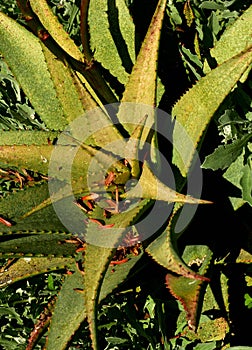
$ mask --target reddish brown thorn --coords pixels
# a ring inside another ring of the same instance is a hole
[[[99,227],[100,228],[104,229],[107,228],[111,228],[115,225],[113,224],[103,225],[102,222],[97,219],[90,218],[89,220],[92,222],[96,223]]]
[[[129,259],[128,258],[124,258],[124,259],[117,261],[112,261],[110,262],[110,266],[118,265],[128,262]]]
[[[11,227],[12,225],[12,223],[1,217],[0,218],[0,223],[4,224],[6,226]]]
[[[110,172],[107,176],[105,180],[105,185],[108,186],[112,184],[114,179],[115,179],[115,174],[114,172]]]
[[[95,193],[91,193],[91,194],[81,197],[81,199],[82,201],[87,200],[95,200],[99,198],[99,195]]]

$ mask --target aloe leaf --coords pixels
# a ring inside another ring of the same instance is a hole
[[[66,348],[69,341],[72,336],[79,327],[81,323],[85,320],[86,316],[83,289],[84,291],[83,276],[79,270],[73,266],[72,269],[73,273],[66,276],[60,291],[56,300],[56,303],[53,312],[51,323],[49,329],[46,350],[62,350]]]
[[[153,200],[157,200],[164,201],[172,203],[173,202],[183,203],[198,204],[209,204],[212,202],[205,200],[197,199],[188,195],[184,195],[177,192],[163,183],[155,176],[150,168],[146,162],[144,162],[141,176],[136,186],[125,194],[127,198],[148,198]]]
[[[57,97],[54,85],[50,75],[39,39],[33,36],[30,32],[15,21],[2,13],[0,13],[0,34],[1,38],[0,45],[0,52],[4,57],[12,72],[21,86],[36,111],[48,127],[53,130],[59,130],[63,128],[66,123],[62,107]]]
[[[184,308],[187,314],[188,325],[190,329],[196,331],[198,324],[199,320],[200,310],[202,306],[202,292],[204,292],[205,282],[201,280],[193,280],[189,278],[182,276],[176,276],[168,273],[166,277],[166,284],[172,295],[180,301]],[[205,275],[209,267],[212,257],[212,253],[208,247],[198,245],[200,246],[187,246],[184,251],[182,257],[188,265],[194,265],[199,266],[198,271],[200,274]]]
[[[64,227],[55,213],[51,205],[46,208],[42,211],[34,215],[30,219],[23,220],[23,217],[29,212],[39,205],[45,200],[49,198],[48,186],[46,182],[32,186],[16,192],[10,194],[4,198],[0,200],[1,211],[1,215],[7,218],[12,222],[12,226],[9,227],[2,225],[0,230],[3,232],[9,232],[21,230],[45,230],[45,224],[48,230],[60,230],[65,231]],[[17,205],[18,202],[21,205]]]
[[[85,238],[87,243],[84,258],[84,283],[86,288],[85,291],[85,306],[87,314],[87,319],[88,319],[93,348],[97,349],[96,319],[97,313],[97,305],[99,298],[101,288],[105,274],[108,269],[110,261],[115,253],[116,247],[119,243],[119,240],[122,238],[123,232],[130,229],[130,225],[133,225],[150,205],[151,201],[147,200],[143,200],[140,204],[131,210],[114,215],[105,222],[109,225],[114,224],[113,228],[98,228],[96,224],[91,222],[88,226]]]
[[[134,24],[124,0],[115,1],[95,0],[89,0],[88,20],[88,24],[90,36],[90,47],[92,52],[93,50],[95,60],[101,63],[104,68],[108,69],[113,76],[116,76],[121,83],[125,84],[132,67],[132,63],[135,59],[135,52],[134,43],[135,29]]]
[[[53,232],[55,233],[44,231],[45,232],[31,233],[23,231],[20,233],[14,233],[11,235],[4,235],[0,236],[0,254],[2,257],[7,256],[5,257],[39,256],[44,257],[49,256],[54,257],[70,257],[75,255],[76,248],[76,244],[71,244],[66,242],[71,236],[65,233]]]
[[[0,287],[3,287],[29,277],[47,272],[57,270],[64,269],[68,266],[73,264],[73,258],[68,258],[46,257],[38,258],[35,257],[31,258],[21,258],[19,259],[8,267],[3,267],[0,273]]]
[[[24,145],[10,146],[9,145],[1,147],[0,160],[1,166],[3,166],[23,168],[44,174],[46,175],[48,172],[48,163],[50,159],[54,146],[50,145],[31,145],[29,146],[25,144]]]
[[[84,61],[83,55],[79,49],[63,28],[63,27],[60,23],[57,18],[53,13],[51,9],[48,5],[46,0],[37,1],[31,0],[29,2],[31,7],[34,12],[38,17],[44,27],[62,49],[75,59],[79,61]]]
[[[44,232],[31,233],[23,231],[20,233],[14,233],[10,236],[11,235],[4,235],[0,237],[0,253],[2,257],[21,257],[25,256],[30,257],[35,256],[48,257],[46,256],[57,257],[70,257],[75,255],[76,247],[73,243],[72,245],[64,242],[70,238],[70,234],[60,233],[59,232],[53,233],[44,231]]]
[[[213,70],[204,77],[199,80],[196,85],[187,92],[174,106],[172,112],[173,118],[176,118],[173,135],[173,162],[180,170],[182,175],[185,177],[191,164],[195,151],[204,131],[213,116],[225,98],[230,92],[242,75],[252,62],[252,48],[234,57],[225,62]]]
[[[237,55],[241,52],[245,50],[252,44],[251,37],[251,26],[252,6],[251,6],[241,14],[232,25],[228,27],[222,35],[220,39],[210,51],[211,57],[217,61],[215,62],[219,65],[232,57]],[[206,73],[210,71],[210,69],[207,63],[205,63],[204,71]]]
[[[170,216],[168,225],[165,231],[149,245],[146,249],[146,251],[155,261],[168,270],[173,272],[179,275],[192,279],[205,280],[209,279],[197,273],[188,267],[178,254],[176,243],[177,238],[174,230],[176,223],[179,218],[180,211],[183,205],[179,204],[174,208],[171,218]]]
[[[120,106],[118,114],[119,120],[126,124],[125,127],[131,136],[136,124],[139,124],[142,120],[145,114],[143,114],[144,108],[139,108],[138,104],[146,105],[154,107],[156,99],[157,75],[157,65],[160,36],[161,29],[166,6],[166,0],[160,0],[158,3],[150,25],[134,66],[132,72],[126,85],[122,100],[122,102],[134,102],[129,112],[129,105],[122,103]],[[148,125],[152,126],[154,122],[154,112],[152,109],[152,113],[148,113]]]
[[[97,104],[90,93],[83,84],[79,84],[78,78],[75,73],[70,66],[66,61],[64,62],[56,57],[46,46],[42,44],[42,48],[47,65],[49,71],[56,91],[56,95],[62,106],[63,112],[66,118],[69,123],[73,120],[83,115],[86,109],[97,108]]]
[[[45,131],[38,131],[34,130],[30,131],[29,130],[23,131],[6,131],[0,130],[0,144],[1,146],[6,145],[10,146],[19,145],[40,145],[42,144],[47,145],[51,143],[54,143],[55,139],[59,136],[59,132]],[[2,148],[1,151],[2,153]]]
[[[138,254],[140,255],[134,256],[130,256],[128,261],[124,263],[115,265],[109,266],[104,277],[99,296],[99,302],[104,299],[117,288],[120,284],[126,280],[134,266],[139,262],[143,255],[143,253]]]
[[[53,145],[25,145],[1,146],[0,161],[2,166],[15,167],[28,169],[46,175],[48,174],[48,169],[51,161],[52,162],[51,166],[55,171],[51,170],[54,175],[56,175],[56,169],[62,169],[62,171],[57,173],[57,178],[60,180],[66,180],[66,176],[65,172],[74,160],[72,171],[72,179],[76,181],[80,179],[81,174],[86,174],[91,158],[95,155],[97,151],[91,147],[83,145],[83,147],[76,148],[76,156],[71,149],[75,149],[74,144],[72,148],[70,141],[69,144],[53,146]],[[86,188],[86,180],[83,176],[83,188]],[[55,151],[53,159],[51,158],[53,153]],[[65,158],[61,157],[65,156]]]
[[[81,54],[81,61],[75,59],[64,51],[54,40],[40,21],[37,16],[33,11],[29,3],[24,0],[19,0],[18,5],[26,21],[28,26],[35,35],[38,36],[48,49],[56,55],[58,59],[64,62],[69,62],[75,70],[81,72],[83,76],[82,79],[83,83],[90,93],[95,101],[98,101],[100,97],[104,103],[112,103],[118,101],[104,80],[96,64],[94,64],[93,60],[87,61],[80,52],[77,46],[72,42],[67,33],[63,33],[61,24],[58,22],[59,26],[54,27],[50,29],[59,40],[59,43],[62,43],[62,40],[66,35],[69,40],[62,46],[66,49],[73,50],[71,52],[77,55]],[[46,12],[46,6],[43,5],[43,8],[38,9],[43,13],[40,14],[46,22],[47,13]],[[58,21],[56,17],[55,16],[54,21]],[[50,27],[50,24],[46,23],[49,27]],[[92,88],[89,87],[91,83]]]

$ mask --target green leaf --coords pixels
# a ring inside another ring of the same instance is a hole
[[[66,276],[59,293],[56,302],[49,330],[46,348],[48,350],[62,350],[66,348],[67,344],[72,336],[79,327],[81,323],[85,320],[86,316],[83,289],[84,291],[83,276],[77,268],[73,268],[73,274]]]
[[[217,64],[220,65],[224,62],[237,55],[251,46],[252,43],[251,38],[251,27],[252,5],[246,10],[245,10],[241,16],[239,16],[235,22],[225,30],[219,41],[216,44],[210,51],[211,55],[216,61]],[[210,69],[206,61],[204,69],[205,73],[209,73]]]
[[[86,288],[85,291],[85,306],[87,314],[92,342],[93,348],[97,349],[96,319],[97,313],[97,305],[103,280],[111,260],[114,255],[115,251],[124,232],[129,230],[131,225],[135,223],[143,213],[143,212],[149,208],[150,201],[144,199],[140,204],[131,210],[114,215],[105,222],[109,225],[114,224],[113,228],[98,228],[97,224],[91,222],[89,223],[85,237],[86,242],[88,243],[85,250],[84,261],[84,283]]]
[[[12,72],[21,86],[24,92],[28,97],[35,110],[50,129],[55,130],[62,130],[66,124],[62,107],[57,97],[54,85],[46,63],[45,58],[40,41],[32,34],[14,20],[1,13],[0,14],[0,34],[1,38],[0,45],[0,52],[4,57]]]
[[[246,52],[232,58],[220,65],[198,81],[198,83],[185,94],[181,98],[174,106],[172,112],[173,118],[176,118],[173,135],[173,162],[180,170],[182,175],[185,177],[191,164],[197,146],[205,130],[211,119],[225,98],[231,91],[244,72],[252,62],[252,51],[250,47]]]
[[[141,198],[164,201],[171,203],[176,202],[180,203],[201,204],[211,204],[211,202],[206,200],[197,199],[188,195],[184,195],[177,192],[163,183],[154,175],[147,162],[144,162],[141,176],[136,186],[125,194],[126,198]]]
[[[89,0],[88,22],[90,37],[90,43],[91,49],[94,53],[94,58],[101,63],[104,68],[108,69],[113,76],[116,76],[119,81],[124,84],[128,80],[128,75],[131,71],[133,63],[135,60],[135,50],[134,46],[135,28],[134,24],[124,0],[115,1],[95,0]]]
[[[147,124],[151,127],[154,122],[154,109],[149,108],[155,106],[156,100],[157,76],[157,65],[160,36],[166,5],[166,0],[159,0],[154,14],[145,38],[138,55],[137,59],[125,88],[122,100],[122,102],[133,102],[131,107],[126,103],[122,103],[119,108],[118,118],[121,122],[126,123],[125,127],[129,134],[131,135],[136,125],[140,124],[146,114],[147,114],[149,119]],[[144,141],[147,135],[143,134]],[[140,109],[138,104],[142,104]]]
[[[30,131],[29,130],[25,131],[6,131],[0,130],[0,144],[1,146],[5,145],[9,146],[20,145],[18,146],[27,145],[25,146],[32,145],[48,145],[49,143],[53,143],[58,136],[60,132],[42,131],[38,131],[34,130]],[[2,160],[5,157],[1,157]],[[1,152],[2,154],[2,150],[1,148]]]
[[[0,309],[0,316],[7,315],[16,319],[18,324],[21,325],[23,325],[23,321],[18,313],[16,312],[14,307],[5,307],[1,306]]]
[[[0,287],[2,287],[16,282],[17,281],[39,274],[55,270],[63,269],[70,265],[74,264],[73,258],[68,258],[46,257],[38,258],[32,257],[34,258],[21,258],[19,259],[8,267],[4,269],[4,271],[0,273]]]
[[[247,202],[252,206],[252,170],[249,164],[246,164],[243,168],[243,175],[241,179],[242,196],[243,200]]]
[[[131,269],[137,264],[142,257],[144,253],[140,253],[140,254],[136,256],[132,255],[130,256],[128,261],[124,263],[112,266],[109,266],[104,277],[99,296],[99,302],[104,299],[123,282],[125,281],[130,274]]]
[[[34,234],[34,232],[29,232],[22,231],[22,233],[13,233],[13,235],[6,235],[0,236],[0,256],[5,257],[39,256],[44,257],[44,256],[61,257],[70,257],[75,255],[76,247],[74,244],[67,243],[66,241],[70,238],[70,234],[61,233],[39,232]]]
[[[206,157],[202,165],[202,168],[215,170],[220,169],[225,169],[231,165],[240,155],[242,153],[243,147],[247,144],[248,140],[252,137],[252,135],[246,135],[236,140],[230,144],[225,145],[221,145],[211,154]]]
[[[169,220],[169,223],[165,231],[157,238],[146,248],[146,252],[159,264],[164,267],[168,270],[173,272],[179,275],[192,279],[204,280],[208,280],[207,278],[197,273],[188,267],[179,255],[178,252],[176,242],[177,238],[174,230],[179,217],[182,206],[183,205],[179,204],[174,208],[172,215]]]
[[[189,328],[196,330],[198,325],[200,313],[202,305],[202,293],[204,293],[204,281],[200,280],[193,280],[187,277],[181,276],[176,276],[172,274],[168,273],[166,277],[166,283],[172,295],[178,299],[181,303],[186,311]],[[184,251],[182,257],[189,266],[195,265],[199,266],[198,272],[203,275],[207,272],[210,262],[212,258],[212,253],[207,246],[202,246],[198,245],[196,246],[186,246]]]
[[[44,27],[50,34],[60,47],[68,54],[78,61],[84,61],[83,55],[79,49],[63,28],[63,27],[58,20],[57,16],[54,15],[51,9],[48,5],[46,0],[37,1],[31,0],[29,2],[32,9],[41,22]]]
[[[243,148],[243,151],[241,155],[236,158],[236,159],[229,167],[225,172],[223,175],[224,179],[228,180],[231,183],[238,188],[241,189],[241,184],[240,182],[243,175],[244,159],[244,155],[245,151]]]
[[[80,82],[78,77],[72,69],[68,63],[61,60],[55,55],[43,44],[42,47],[48,70],[50,73],[54,86],[56,92],[56,96],[60,103],[65,117],[69,123],[73,120],[83,115],[86,110],[97,107],[97,102],[93,98],[90,93],[85,86],[85,85]]]
[[[32,230],[43,231],[46,229],[55,231],[55,230],[64,232],[65,228],[57,216],[52,206],[52,204],[49,198],[48,185],[45,181],[43,183],[29,187],[19,191],[10,194],[6,197],[0,200],[1,208],[1,215],[9,219],[13,225],[9,227],[2,225],[0,231],[4,232],[21,231],[21,230],[28,231]],[[28,213],[33,214],[29,217],[26,217]],[[47,205],[41,206],[41,203],[46,203]],[[35,210],[39,207],[40,211]],[[20,202],[20,206],[16,204]]]

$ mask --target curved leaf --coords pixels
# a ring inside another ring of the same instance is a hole
[[[139,216],[143,214],[144,211],[148,209],[151,201],[143,200],[140,204],[131,210],[112,216],[106,223],[115,225],[111,228],[98,229],[96,223],[89,223],[85,239],[88,243],[86,247],[84,258],[84,282],[86,287],[85,292],[86,311],[89,324],[93,348],[97,349],[96,319],[97,311],[97,305],[99,298],[100,292],[105,274],[108,269],[109,264],[115,252],[115,248],[125,231],[138,220]]]
[[[94,53],[94,57],[97,61],[101,62],[102,66],[110,71],[110,73],[118,78],[120,82],[125,83],[132,68],[132,62],[135,58],[134,49],[134,39],[135,31],[134,24],[128,10],[127,6],[123,0],[116,1],[112,0],[90,0],[89,3],[88,20],[88,24],[90,36],[90,43],[91,49]]]
[[[157,69],[158,53],[160,36],[166,5],[166,0],[160,0],[157,5],[156,9],[144,40],[131,74],[125,88],[123,95],[122,102],[135,102],[132,105],[132,109],[129,113],[129,105],[122,103],[120,106],[118,114],[119,120],[126,124],[124,128],[129,132],[130,136],[136,125],[140,124],[145,114],[147,113],[148,117],[148,125],[152,126],[154,122],[154,110],[150,113],[146,112],[144,114],[144,107],[139,108],[138,104],[140,104],[154,107],[156,100],[157,76]],[[144,141],[147,136],[145,132]],[[149,107],[147,111],[151,111]]]
[[[58,99],[53,82],[50,75],[39,39],[34,36],[26,29],[12,19],[0,12],[0,34],[1,38],[0,45],[0,52],[4,57],[12,72],[21,86],[36,111],[49,128],[53,130],[61,130],[67,124],[64,115],[62,107]]]
[[[47,272],[61,269],[65,269],[68,266],[73,264],[73,258],[68,258],[46,257],[38,258],[32,257],[34,258],[21,258],[19,259],[8,267],[4,267],[4,271],[0,273],[0,287],[2,287],[23,279],[36,275]]]
[[[158,263],[162,266],[171,271],[179,275],[192,279],[204,280],[208,280],[208,278],[201,275],[189,268],[179,255],[177,251],[176,242],[177,237],[175,237],[174,228],[179,217],[180,211],[183,205],[179,204],[174,208],[171,218],[170,217],[168,226],[166,230],[146,248],[146,252]]]
[[[46,0],[42,0],[38,1],[34,0],[29,1],[31,7],[34,12],[38,17],[44,27],[62,49],[75,59],[82,62],[84,60],[83,55],[79,49],[63,28],[58,19],[53,13],[51,9],[48,5]]]
[[[49,330],[46,348],[48,350],[62,350],[67,348],[67,344],[72,336],[79,327],[81,323],[85,320],[86,316],[84,300],[84,292],[83,275],[73,265],[72,269],[73,273],[66,276],[59,293],[56,302],[53,312],[52,318]]]
[[[186,175],[191,164],[195,151],[204,131],[213,116],[225,98],[230,92],[242,75],[252,62],[252,48],[230,59],[219,66],[198,81],[196,85],[187,92],[173,107],[172,114],[176,121],[173,134],[173,163],[180,169],[182,176]]]
[[[180,301],[186,311],[189,328],[195,331],[197,328],[201,308],[202,298],[202,294],[205,286],[204,281],[200,280],[196,280],[192,281],[192,279],[182,276],[176,276],[168,273],[166,277],[166,284],[172,295]],[[199,274],[205,275],[209,267],[212,257],[212,253],[207,246],[187,246],[184,251],[182,256],[186,263],[190,265],[194,264],[200,266],[198,270]]]
[[[232,25],[228,27],[222,35],[220,39],[210,51],[211,56],[216,62],[219,65],[232,57],[237,55],[248,48],[252,44],[251,35],[252,33],[251,28],[252,4],[248,9],[243,12]],[[206,62],[204,69],[205,73],[209,72],[210,69]]]
[[[23,230],[21,234],[6,235],[0,236],[0,254],[2,257],[6,256],[6,257],[39,256],[43,257],[46,256],[55,256],[60,257],[73,256],[75,255],[76,247],[74,244],[64,244],[65,240],[69,239],[69,234],[61,233],[51,233],[43,232],[45,233],[32,234],[26,233]]]

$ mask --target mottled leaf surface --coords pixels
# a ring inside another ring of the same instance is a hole
[[[0,12],[0,33],[1,37],[0,46],[0,52],[4,57],[14,75],[18,81],[25,93],[29,98],[34,108],[48,127],[53,130],[61,130],[66,124],[61,104],[57,98],[56,91],[47,66],[40,41],[22,26],[12,19]]]
[[[169,223],[165,231],[148,246],[146,250],[149,255],[158,263],[162,266],[176,274],[192,279],[206,280],[208,279],[192,270],[183,260],[179,255],[177,248],[176,240],[177,240],[176,234],[174,231],[175,226],[180,214],[182,206],[181,203],[175,207],[171,216],[169,219]]]
[[[16,282],[17,281],[36,275],[47,272],[56,270],[65,269],[69,265],[73,265],[73,258],[68,258],[46,257],[38,258],[32,257],[34,258],[21,258],[9,266],[2,268],[0,274],[0,287],[2,287]]]
[[[172,295],[178,299],[181,303],[186,311],[189,328],[196,330],[198,324],[200,312],[202,307],[202,303],[200,301],[201,294],[204,293],[204,288],[205,282],[201,280],[193,280],[190,278],[183,276],[178,276],[168,273],[166,277],[166,284],[170,291]],[[209,267],[210,262],[212,257],[212,253],[207,246],[194,245],[196,246],[186,246],[182,257],[188,265],[197,267],[199,273],[204,275]]]
[[[242,75],[252,62],[252,52],[250,48],[246,52],[232,58],[220,65],[198,81],[199,82],[185,94],[181,98],[173,107],[172,114],[176,121],[173,134],[173,162],[180,170],[182,175],[186,176],[194,155],[196,149],[203,133],[211,119],[225,98],[230,92]]]
[[[66,275],[60,291],[57,298],[49,330],[46,349],[49,350],[61,350],[65,349],[69,340],[85,319],[86,318],[83,288],[84,290],[83,276],[80,271],[73,267],[72,270],[73,273],[69,275]]]

